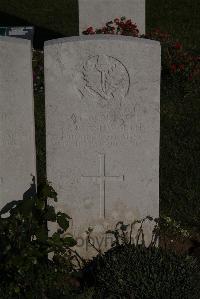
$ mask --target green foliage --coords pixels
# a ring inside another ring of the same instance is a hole
[[[46,183],[38,187],[38,192],[35,196],[25,199],[8,203],[0,212],[0,298],[64,298],[68,298],[70,290],[69,283],[69,276],[74,268],[73,259],[74,261],[74,254],[71,249],[76,243],[72,236],[66,234],[68,230],[70,217],[64,213],[58,212],[57,214],[54,207],[47,203],[46,199],[57,201],[57,194],[51,186]],[[47,221],[56,223],[59,227],[50,237],[48,234]]]
[[[95,297],[93,297],[95,293],[95,289],[93,288],[86,288],[82,293],[78,295],[78,294],[71,298],[74,299],[91,299]]]
[[[9,203],[0,211],[0,299],[24,299],[28,298],[43,299],[107,298],[181,298],[199,298],[200,290],[198,283],[200,276],[198,265],[195,260],[186,256],[178,256],[171,252],[165,251],[156,247],[158,236],[164,229],[172,229],[179,232],[180,228],[176,223],[171,223],[170,219],[154,219],[149,216],[141,220],[135,221],[130,225],[126,225],[122,222],[117,223],[115,229],[106,233],[114,235],[113,248],[104,254],[100,254],[85,266],[80,272],[76,271],[75,263],[80,256],[72,248],[76,243],[72,236],[67,235],[70,217],[62,212],[56,212],[53,206],[47,203],[51,200],[57,201],[57,194],[51,186],[45,183],[38,188],[37,196]],[[148,248],[145,246],[143,226],[145,221],[155,221],[155,226],[151,242]],[[58,228],[52,235],[48,237],[47,222],[55,222]],[[79,287],[79,280],[81,276],[83,281],[83,291]],[[135,237],[132,236],[135,226],[138,227]],[[88,233],[89,239],[92,232],[89,228]]]
[[[122,222],[118,223],[113,231],[106,232],[114,236],[113,247],[104,254],[99,254],[90,262],[86,266],[83,270],[83,279],[91,298],[107,299],[116,298],[124,299],[135,298],[133,299],[166,298],[174,299],[183,298],[199,298],[200,294],[200,288],[199,284],[200,274],[200,270],[198,261],[186,255],[177,255],[171,251],[167,251],[157,247],[158,236],[168,228],[179,231],[179,227],[173,224],[166,219],[155,219],[149,216],[139,221],[135,221],[130,225],[126,225]],[[155,225],[152,235],[152,239],[148,246],[145,245],[145,241],[143,228],[145,221],[154,221]],[[139,225],[137,231],[133,239],[133,232],[135,225]]]
[[[168,298],[172,299],[185,298],[191,298],[196,299],[200,297],[199,278],[200,280],[199,270],[194,260],[186,256],[178,256],[171,252],[165,251],[159,248],[153,247],[148,248],[142,245],[127,244],[114,247],[103,255],[97,256],[91,264],[87,267],[86,276],[88,281],[92,281],[95,288],[95,295],[91,298],[119,298],[123,299],[134,298],[138,299],[161,298]]]

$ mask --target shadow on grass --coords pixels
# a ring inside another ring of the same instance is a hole
[[[33,47],[36,49],[43,49],[44,43],[44,42],[48,40],[60,38],[65,36],[64,35],[54,31],[50,30],[46,28],[40,27],[33,23],[31,23],[24,19],[19,18],[15,16],[2,12],[0,12],[0,25],[1,27],[5,27],[14,26],[12,27],[19,26],[33,26],[34,28],[34,32]]]

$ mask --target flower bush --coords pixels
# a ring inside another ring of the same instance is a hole
[[[169,33],[162,32],[160,29],[156,29],[151,32],[144,35],[140,35],[136,24],[130,19],[127,20],[126,17],[117,18],[113,21],[108,21],[103,28],[94,29],[92,26],[88,28],[82,33],[86,35],[93,34],[113,34],[130,36],[149,39],[156,40],[160,42],[162,46],[162,74],[166,76],[171,76],[173,80],[184,81],[194,81],[199,80],[200,72],[200,56],[194,55],[184,50],[180,42],[173,39]]]
[[[121,17],[121,19],[117,18],[113,21],[107,22],[105,26],[103,28],[97,29],[96,30],[92,27],[87,28],[84,32],[82,33],[87,35],[90,34],[115,34],[128,35],[136,37],[138,37],[139,33],[139,31],[136,24],[131,21],[129,18],[127,21],[125,17]]]
[[[200,71],[200,56],[192,54],[185,50],[180,42],[173,39],[169,33],[162,32],[160,29],[156,29],[146,35],[141,35],[141,37],[159,41],[161,43],[163,52],[162,53],[163,57],[162,62],[162,70],[169,73],[173,76],[180,76],[182,80],[186,81],[190,81],[194,80],[199,79]]]

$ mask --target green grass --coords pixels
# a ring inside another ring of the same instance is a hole
[[[190,95],[185,97],[179,92],[170,89],[164,92],[164,84],[162,84],[161,103],[161,139],[160,162],[160,197],[161,213],[169,215],[179,221],[187,227],[200,231],[200,149],[200,127],[199,123],[200,107],[200,95],[192,91]],[[146,0],[146,12],[147,32],[154,28],[159,28],[163,31],[169,32],[188,49],[195,53],[199,53],[200,45],[200,20],[199,16],[200,8],[200,0]],[[78,35],[78,5],[76,0],[17,0],[1,0],[1,11],[8,13],[27,20],[40,26],[68,36],[73,35]],[[36,116],[37,143],[39,151],[37,149],[39,178],[45,175],[45,148],[44,135],[45,131],[44,126],[44,99],[40,98],[35,98]]]

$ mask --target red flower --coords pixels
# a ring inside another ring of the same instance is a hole
[[[104,26],[102,29],[102,31],[104,34],[107,33],[108,30],[107,27]]]
[[[171,70],[174,72],[176,72],[177,68],[176,64],[171,64]]]
[[[182,48],[182,45],[178,42],[176,42],[174,46],[174,48],[178,50]]]
[[[118,25],[120,21],[119,18],[115,18],[114,21],[117,25]]]
[[[179,70],[184,70],[185,66],[184,64],[180,64],[179,66]]]
[[[131,25],[132,23],[131,19],[130,19],[126,21],[126,25]]]
[[[126,26],[125,25],[123,21],[122,21],[118,24],[122,27]]]
[[[93,27],[88,27],[90,28],[87,28],[86,32],[89,34],[91,34],[95,33]]]

